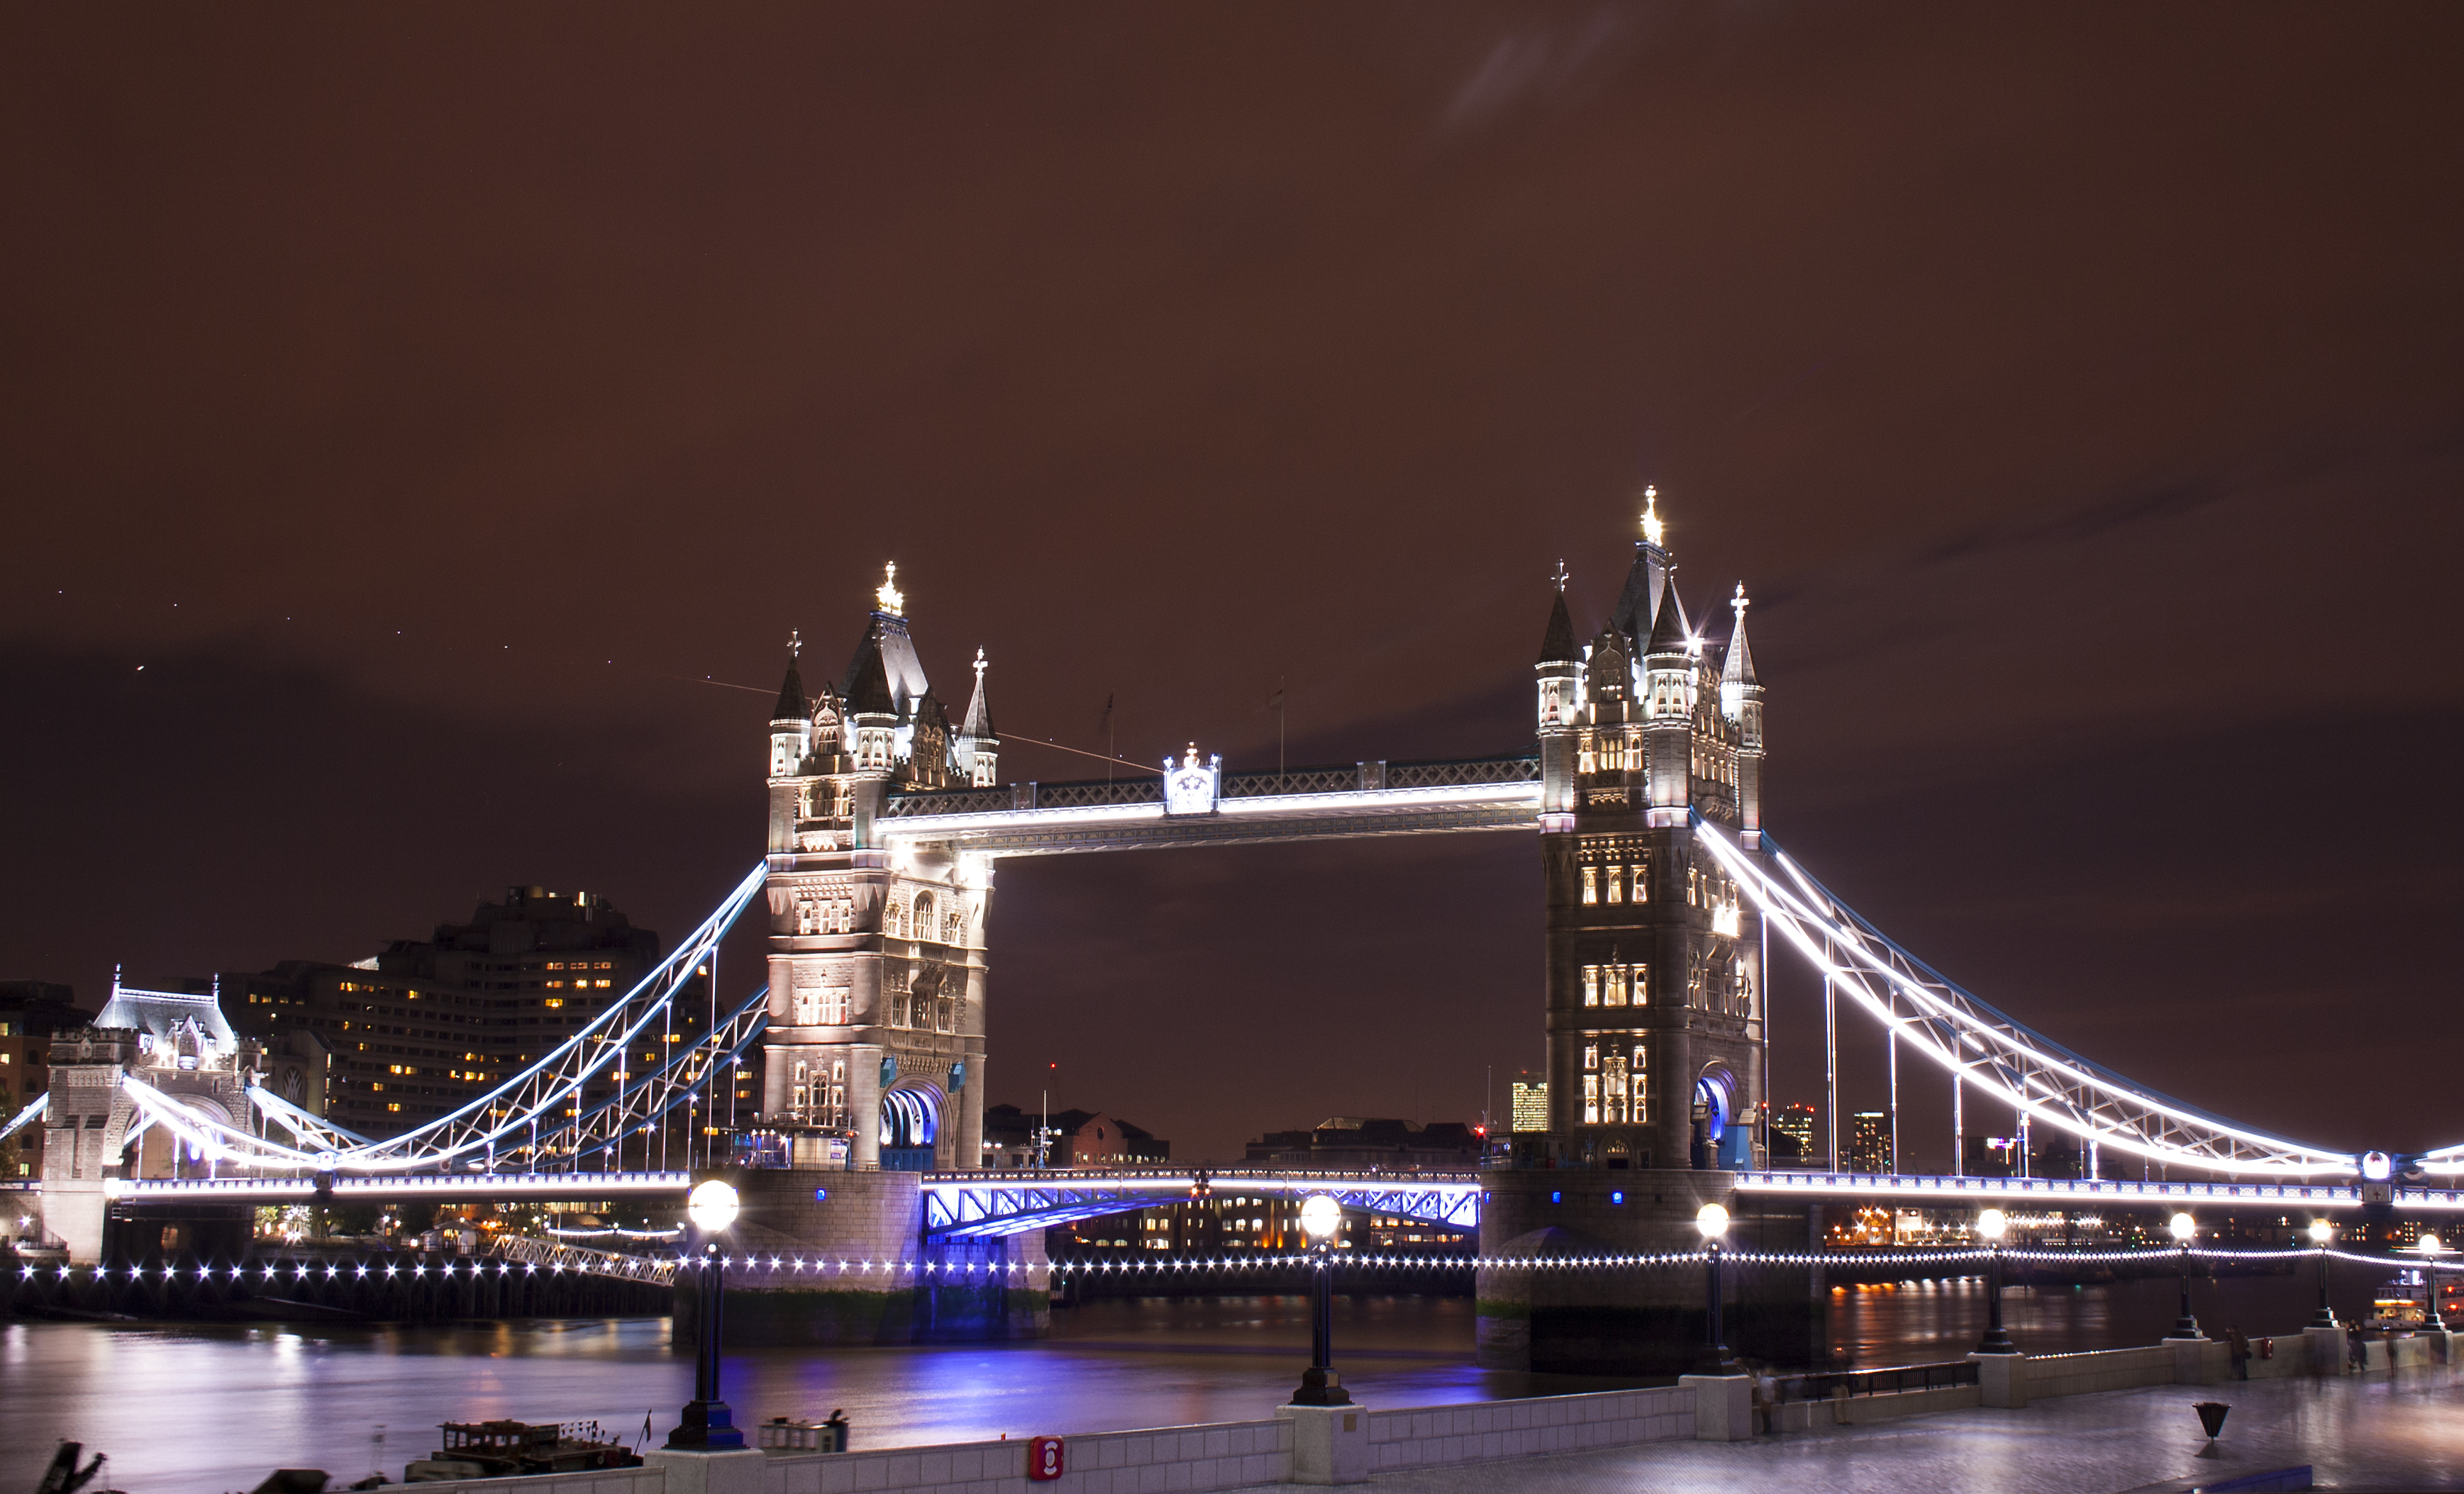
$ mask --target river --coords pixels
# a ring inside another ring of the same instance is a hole
[[[0,1326],[0,1494],[31,1489],[60,1437],[110,1455],[109,1483],[132,1494],[200,1494],[252,1488],[275,1465],[323,1467],[342,1483],[430,1454],[443,1419],[595,1419],[631,1439],[649,1417],[661,1438],[693,1390],[691,1362],[669,1353],[664,1318],[350,1327],[10,1323]],[[724,1391],[741,1423],[779,1415],[819,1417],[845,1407],[859,1446],[909,1444],[1259,1417],[1287,1397],[1307,1359],[1308,1304],[1300,1296],[1097,1300],[1056,1312],[1050,1339],[1001,1345],[825,1351],[756,1350],[727,1355]],[[1338,1366],[1363,1404],[1386,1407],[1609,1388],[1618,1381],[1485,1373],[1471,1365],[1472,1302],[1463,1297],[1339,1297],[1334,1337]],[[1983,1284],[1973,1279],[1835,1290],[1827,1316],[1837,1363],[1860,1367],[1955,1358],[1967,1353],[1985,1320]],[[2175,1284],[2156,1280],[2009,1291],[2005,1322],[2022,1348],[2043,1353],[2154,1342],[2174,1320]],[[2250,1334],[2297,1332],[2315,1305],[2315,1279],[2305,1266],[2292,1275],[2198,1283],[2196,1309],[2213,1331],[2235,1323]],[[2338,1307],[2355,1305],[2367,1284],[2360,1274],[2338,1278]]]

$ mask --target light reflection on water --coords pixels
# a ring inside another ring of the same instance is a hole
[[[322,1467],[347,1483],[372,1467],[371,1427],[388,1426],[384,1461],[391,1474],[435,1448],[435,1423],[448,1419],[597,1420],[630,1439],[650,1411],[655,1442],[692,1392],[692,1362],[670,1354],[664,1318],[351,1327],[11,1323],[0,1327],[0,1493],[32,1486],[62,1436],[111,1455],[110,1483],[136,1494],[250,1489],[275,1465]],[[888,1349],[750,1350],[727,1356],[724,1390],[740,1421],[847,1410],[858,1446],[910,1444],[1261,1417],[1287,1396],[1307,1357],[1308,1304],[1301,1296],[1099,1300],[1054,1314],[1054,1337],[1039,1342]],[[1467,1298],[1338,1298],[1337,1364],[1364,1404],[1387,1407],[1606,1388],[1619,1381],[1496,1373],[1472,1367],[1473,1306]],[[1841,1362],[1868,1366],[1963,1356],[1984,1325],[1983,1285],[1969,1281],[1834,1293],[1828,1318]],[[2174,1285],[2162,1280],[2012,1292],[2005,1320],[2022,1346],[2039,1352],[2155,1341],[2173,1321]],[[2312,1277],[2297,1276],[2199,1285],[2201,1318],[2219,1332],[2230,1319],[2253,1333],[2296,1331],[2316,1300]]]

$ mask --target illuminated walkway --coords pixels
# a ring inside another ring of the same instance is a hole
[[[1899,1494],[1911,1489],[1992,1490],[2000,1494],[2105,1494],[2190,1488],[2197,1483],[2303,1463],[2313,1464],[2318,1487],[2343,1490],[2464,1488],[2464,1377],[2445,1368],[2337,1379],[2287,1378],[2203,1387],[2172,1386],[2056,1398],[2014,1411],[1970,1410],[1731,1443],[1662,1442],[1593,1453],[1413,1471],[1376,1477],[1369,1487],[1400,1494],[1494,1494],[1500,1488],[1563,1494],[1803,1489],[1831,1494]],[[2206,1445],[2190,1403],[2211,1398],[2233,1406],[2214,1458],[2199,1456]]]

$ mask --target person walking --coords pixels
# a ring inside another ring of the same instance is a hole
[[[2250,1342],[2236,1325],[2230,1325],[2226,1333],[2231,1361],[2236,1379],[2245,1381],[2249,1378],[2248,1366],[2252,1353]]]

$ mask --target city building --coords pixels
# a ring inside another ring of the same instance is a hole
[[[1854,1114],[1851,1121],[1847,1162],[1850,1172],[1887,1174],[1896,1172],[1890,1117],[1883,1111],[1860,1111]]]
[[[1332,1117],[1309,1130],[1268,1132],[1246,1145],[1245,1159],[1248,1163],[1340,1171],[1378,1169],[1463,1169],[1478,1165],[1484,1142],[1471,1126],[1459,1122],[1421,1123],[1395,1118]]]
[[[1048,1233],[1047,1250],[1056,1260],[1168,1252],[1178,1257],[1205,1259],[1259,1253],[1295,1253],[1309,1246],[1299,1220],[1300,1195],[1243,1193],[1237,1177],[1200,1184],[1198,1197],[1057,1227]],[[1459,1255],[1470,1249],[1476,1234],[1386,1214],[1347,1210],[1334,1241],[1337,1249],[1375,1250],[1386,1255]]]
[[[1771,1122],[1771,1161],[1773,1166],[1810,1165],[1820,1155],[1815,1146],[1816,1110],[1811,1104],[1793,1102],[1777,1108]]]
[[[1549,1086],[1544,1079],[1532,1082],[1518,1080],[1511,1085],[1510,1130],[1516,1133],[1535,1133],[1548,1131],[1549,1126]]]
[[[1014,1105],[990,1106],[984,1112],[984,1166],[1011,1168],[1044,1166],[1054,1168],[1136,1167],[1169,1161],[1171,1144],[1139,1127],[1101,1112],[1071,1110],[1044,1113],[1023,1111]],[[1039,1156],[1037,1141],[1041,1131],[1049,1145]]]
[[[82,1028],[92,1022],[93,1015],[75,1006],[72,986],[34,980],[0,981],[0,1127],[4,1127],[49,1090],[48,1042],[55,1030]],[[40,1177],[45,1129],[29,1121],[0,1145],[0,1178]],[[10,1233],[14,1219],[0,1219],[0,1233]]]
[[[563,1042],[640,980],[661,956],[657,934],[635,926],[605,897],[583,892],[565,894],[532,886],[509,888],[503,902],[481,902],[468,923],[438,925],[429,940],[397,940],[370,958],[347,965],[294,960],[256,974],[228,974],[189,987],[215,990],[233,1028],[259,1041],[273,1092],[352,1131],[381,1139],[446,1115],[491,1090]],[[707,1001],[687,994],[674,1002],[674,1019],[583,1090],[583,1107],[613,1093],[639,1066],[655,1065],[708,1026]]]
[[[1754,1166],[1766,1017],[1759,916],[1690,827],[1694,816],[1749,851],[1759,846],[1764,695],[1748,646],[1742,586],[1725,632],[1685,613],[1655,505],[1647,506],[1631,567],[1612,614],[1588,642],[1577,642],[1561,576],[1535,669],[1548,927],[1546,978],[1551,1158],[1604,1168],[1737,1168]],[[1522,1143],[1517,1153],[1537,1162],[1533,1144]]]

